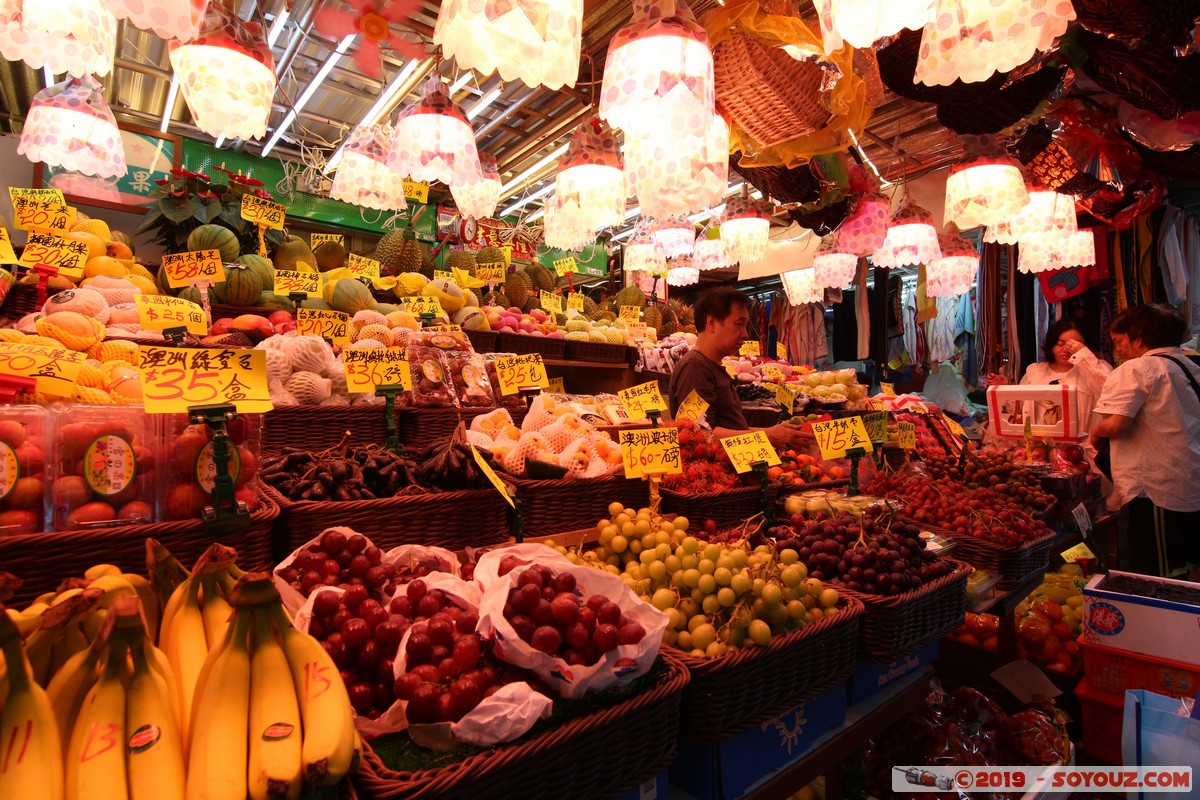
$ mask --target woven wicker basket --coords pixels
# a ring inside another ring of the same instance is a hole
[[[410,452],[418,452],[432,444],[450,437],[460,422],[464,422],[469,426],[474,417],[494,411],[495,407],[461,409],[457,408],[419,408],[408,407],[396,410],[398,435],[402,445]]]
[[[403,800],[510,800],[514,798],[565,798],[584,800],[615,797],[661,772],[674,758],[678,736],[681,697],[690,677],[686,668],[672,654],[662,653],[669,670],[649,690],[617,704],[568,721],[562,725],[477,754],[441,768],[401,773],[388,768],[369,745],[365,748],[364,768],[355,779],[361,797]]]
[[[0,305],[0,314],[15,319],[39,310],[39,306],[37,302],[37,284],[23,284],[19,283],[12,286],[6,297]],[[47,298],[61,290],[47,287]]]
[[[751,427],[756,427],[760,428],[771,427],[779,423],[781,414],[781,410],[777,408],[773,409],[768,407],[754,406],[748,407],[743,405],[742,410],[747,423]]]
[[[278,406],[265,414],[262,447],[263,452],[276,452],[288,446],[318,451],[338,444],[346,433],[350,433],[351,446],[375,443],[383,444],[386,437],[386,419],[385,406],[377,405],[340,406],[335,409],[318,406]]]
[[[210,544],[218,542],[237,549],[238,566],[247,570],[270,567],[271,562],[271,533],[280,510],[271,498],[260,492],[258,505],[252,513],[249,528],[212,538],[204,533],[200,520],[174,521],[149,524],[37,533],[0,537],[0,564],[4,570],[17,576],[22,582],[11,603],[16,607],[45,592],[54,590],[65,578],[81,576],[85,570],[100,563],[111,563],[128,572],[144,574],[146,567],[145,539],[154,538],[166,546],[188,569]]]
[[[498,333],[494,331],[489,331],[467,330],[465,332],[474,350],[478,353],[491,353],[496,351],[496,345]]]
[[[858,599],[866,606],[866,613],[861,624],[860,655],[866,660],[878,663],[890,663],[911,654],[959,625],[964,618],[966,582],[973,568],[969,563],[946,559],[956,567],[952,572],[914,590],[893,596],[870,595],[854,591],[832,582],[841,594]]]
[[[516,490],[526,536],[539,536],[592,528],[598,520],[609,517],[607,510],[611,502],[619,502],[628,508],[639,509],[649,506],[648,484],[643,481],[626,479],[619,475],[594,478],[567,478],[560,480],[540,480],[510,479]]]
[[[498,333],[494,352],[521,354],[541,354],[544,358],[565,359],[567,340],[539,336],[505,333]]]
[[[689,530],[701,530],[706,519],[712,519],[719,529],[725,529],[741,523],[762,511],[762,492],[759,486],[740,486],[720,492],[690,494],[662,488],[662,512],[685,515],[689,521]],[[777,490],[773,487],[768,490],[767,503],[775,503]]]
[[[977,569],[1000,574],[999,589],[1007,589],[1018,585],[1034,575],[1046,570],[1049,563],[1049,554],[1057,534],[1050,530],[1041,538],[1029,541],[1018,548],[1011,548],[957,532],[921,526],[932,532],[942,534],[957,543],[957,556],[967,561]]]
[[[238,306],[218,303],[214,303],[210,306],[213,320],[224,318],[235,318],[242,315],[251,314],[263,317],[269,317],[276,309],[261,308],[252,306]]]
[[[289,501],[270,485],[263,489],[279,508],[279,523],[276,527],[275,558],[281,558],[330,527],[346,526],[370,538],[374,544],[385,550],[404,544],[435,545],[455,550],[501,543],[508,539],[507,504],[494,489],[462,491],[400,496],[375,500],[339,502],[335,501]]]
[[[721,41],[713,50],[715,86],[718,104],[735,122],[763,146],[768,147],[806,135],[825,126],[833,116],[822,100],[821,88],[825,75],[824,70],[814,62],[802,62],[793,58],[781,48],[770,46],[756,38],[741,32],[734,32]]]
[[[625,345],[594,342],[586,342],[570,340],[566,346],[566,358],[571,360],[610,363],[620,363],[631,364],[636,361],[636,351]]]
[[[687,740],[709,743],[729,738],[759,725],[832,688],[852,673],[856,663],[860,623],[865,607],[859,600],[845,596],[839,603],[840,613],[769,640],[766,646],[741,649],[716,658],[700,658],[672,651],[688,668],[692,677],[684,694],[681,734]]]

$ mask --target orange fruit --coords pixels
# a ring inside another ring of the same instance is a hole
[[[88,259],[84,269],[85,278],[93,278],[99,276],[122,278],[127,275],[128,269],[117,259],[102,255]]]
[[[105,241],[95,234],[80,230],[77,230],[66,233],[64,238],[83,242],[87,245],[89,253],[88,256],[89,260],[106,255],[107,246]]]

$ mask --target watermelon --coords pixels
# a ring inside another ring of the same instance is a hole
[[[277,295],[269,291],[264,291],[260,296],[256,306],[262,308],[276,310],[284,310],[295,313],[295,304],[288,297]]]
[[[270,260],[256,254],[245,254],[237,257],[238,262],[247,266],[258,275],[262,283],[263,290],[268,291],[273,290],[274,284],[274,268]]]
[[[206,224],[198,227],[188,236],[187,245],[189,251],[197,251],[209,249],[216,249],[220,251],[223,262],[232,262],[236,260],[240,252],[240,246],[236,236],[231,230],[220,225]]]
[[[225,278],[224,284],[218,286],[218,295],[223,303],[238,306],[253,306],[258,302],[263,291],[262,282],[256,272],[244,264],[235,263],[226,265]]]

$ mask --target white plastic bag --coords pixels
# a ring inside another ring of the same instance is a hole
[[[352,535],[362,535],[348,527],[341,526],[328,528],[303,545],[297,548],[275,567],[272,571],[273,580],[280,594],[284,606],[293,616],[297,614],[299,609],[306,604],[306,598],[289,583],[280,576],[281,572],[292,564],[302,550],[320,541],[326,532],[333,530],[340,531],[348,537]],[[388,597],[385,593],[376,592],[372,594],[382,602]],[[368,537],[363,537],[367,539],[367,547],[374,546]]]
[[[431,559],[437,561],[439,566],[436,571],[447,573],[457,576],[461,576],[461,566],[457,556],[454,552],[440,547],[410,544],[398,546],[385,552],[383,556],[383,561],[392,564],[398,568],[409,566],[422,561]]]
[[[490,586],[504,579],[499,573],[500,564],[509,556],[515,557],[523,567],[537,562],[557,571],[562,567],[573,566],[568,559],[544,544],[524,543],[489,550],[478,558],[473,577],[485,594]]]

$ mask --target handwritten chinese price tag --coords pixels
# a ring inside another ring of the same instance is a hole
[[[18,264],[34,268],[40,265],[56,268],[58,273],[63,276],[81,278],[88,256],[87,246],[83,241],[69,240],[52,234],[32,233],[27,237],[27,242]]]
[[[430,185],[429,181],[415,181],[406,177],[403,181],[403,191],[406,199],[411,199],[423,204],[428,204]]]
[[[911,422],[902,422],[898,422],[898,435],[900,447],[906,450],[916,450],[916,435],[915,424]]]
[[[396,305],[401,309],[416,317],[419,317],[425,314],[431,314],[436,316],[442,314],[442,308],[437,298],[426,296],[412,297],[398,298]]]
[[[33,344],[0,342],[0,374],[35,379],[36,391],[68,398],[74,390],[79,371],[87,354],[62,348],[54,348]]]
[[[573,256],[569,256],[555,260],[553,264],[555,271],[559,277],[564,277],[568,274],[577,272],[577,262]]]
[[[753,462],[765,461],[769,466],[779,465],[781,461],[778,455],[768,439],[765,432],[761,430],[720,439],[721,443],[735,469],[739,474],[751,471]]]
[[[1091,518],[1087,508],[1083,503],[1079,503],[1072,511],[1072,515],[1076,522],[1081,535],[1085,538],[1089,535],[1093,527]]]
[[[663,427],[630,431],[624,430],[618,431],[619,442],[626,478],[642,478],[649,474],[659,475],[678,474],[682,472],[680,457],[678,428],[672,427]]]
[[[785,377],[783,371],[777,366],[770,364],[764,364],[762,367],[763,372],[769,380],[777,383],[781,383],[785,381]]]
[[[760,343],[757,341],[746,341],[741,344],[739,352],[741,356],[760,356]]]
[[[188,332],[201,336],[208,334],[208,325],[203,309],[199,305],[184,299],[167,295],[147,295],[138,293],[134,298],[138,314],[140,327],[145,330],[164,330],[170,328],[185,327]]]
[[[76,219],[77,213],[74,208],[57,201],[16,196],[13,200],[15,226],[22,230],[37,231],[64,234],[70,230]]]
[[[35,200],[45,202],[56,203],[62,205],[66,204],[65,198],[61,190],[50,188],[31,188],[9,187],[8,192],[14,207],[18,202],[18,198],[26,200]]]
[[[495,262],[489,262],[476,264],[476,277],[480,280],[489,283],[496,283],[504,281],[506,268],[503,263]]]
[[[18,259],[13,248],[9,233],[6,228],[0,226],[0,263],[9,264],[16,263]]]
[[[341,234],[313,233],[310,236],[310,247],[314,251],[323,244],[327,242],[332,242],[340,245],[344,245],[344,236]]]
[[[1092,560],[1097,559],[1095,555],[1085,543],[1081,543],[1061,553],[1061,556],[1064,562],[1070,564],[1082,559]]]
[[[689,394],[679,406],[675,415],[675,419],[684,419],[696,422],[707,410],[710,405],[693,390]]]
[[[276,230],[282,230],[285,221],[286,209],[283,205],[267,199],[258,197],[254,195],[247,194],[242,197],[240,209],[241,218],[257,225]]]
[[[946,424],[951,433],[960,438],[965,438],[966,435],[964,430],[960,424],[946,415],[945,420]]]
[[[619,309],[619,319],[631,324],[639,323],[641,319],[641,309],[637,306],[622,305]]]
[[[858,448],[868,452],[874,450],[862,418],[856,416],[840,419],[812,423],[812,429],[823,459],[830,460],[845,457],[847,450]]]
[[[650,381],[635,387],[619,390],[618,395],[626,412],[632,420],[647,420],[647,412],[654,411],[666,411],[668,407],[661,394],[658,381]]]
[[[883,442],[887,437],[887,416],[886,412],[871,412],[863,415],[863,421],[869,437],[874,442]]]
[[[891,383],[886,383],[882,382],[878,385],[880,385],[881,390],[885,396],[890,397],[895,397],[896,393],[894,387]]]
[[[322,277],[320,273],[282,270],[275,270],[274,293],[285,297],[291,294],[304,294],[311,297],[319,297],[322,292]]]
[[[320,309],[299,308],[297,312],[297,335],[312,335],[327,339],[336,345],[348,345],[350,342],[348,333],[349,315],[342,312]]]
[[[364,276],[372,278],[380,278],[381,265],[379,261],[355,254],[348,254],[345,266],[351,273],[357,276]]]
[[[350,393],[374,393],[379,386],[400,385],[404,391],[411,391],[412,385],[410,369],[405,347],[390,347],[377,349],[347,350],[343,353],[347,382],[347,388]]]
[[[564,383],[564,379],[560,377],[548,379],[548,385],[545,391],[552,394],[566,394]]]
[[[639,342],[645,340],[647,336],[647,326],[643,323],[636,323],[628,325],[627,330],[628,338],[632,341]]]
[[[563,314],[562,297],[554,293],[542,290],[539,297],[543,310],[557,314]]]
[[[223,281],[223,267],[220,252],[217,248],[162,256],[161,266],[166,272],[169,286],[173,288],[184,287],[203,281],[218,282]]]
[[[445,280],[451,282],[456,282],[453,272],[444,270],[434,270],[434,280]]]
[[[786,345],[782,342],[777,341],[776,346],[777,358],[782,361],[787,361],[787,349]]]
[[[510,505],[515,508],[515,505],[507,487],[495,472],[487,461],[473,445],[470,445],[474,459],[481,470],[485,475],[493,486]]]
[[[502,395],[516,394],[523,388],[548,388],[549,384],[541,354],[527,354],[497,358],[494,362]]]
[[[440,324],[438,325],[434,325],[423,327],[421,331],[430,332],[459,333],[463,332],[460,325],[452,324]]]
[[[794,413],[796,395],[794,391],[785,384],[781,384],[777,387],[775,397],[776,403],[782,407],[787,409],[789,413]]]
[[[234,404],[239,413],[257,413],[271,410],[266,369],[266,356],[263,350],[233,349],[150,348],[142,347],[139,367],[142,383],[144,408],[149,413],[186,413],[190,406],[220,403]]]
[[[567,306],[568,310],[573,310],[583,313],[585,307],[583,295],[577,292],[567,294]]]

